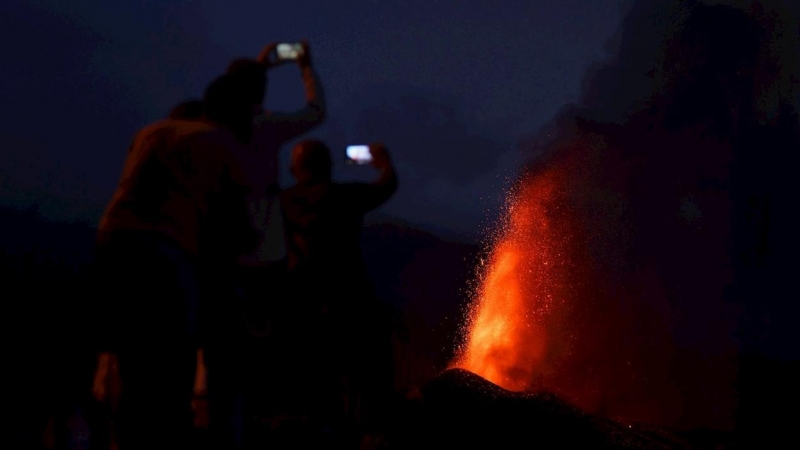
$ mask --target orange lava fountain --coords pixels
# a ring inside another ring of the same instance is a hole
[[[543,371],[548,341],[548,327],[553,324],[552,315],[564,300],[561,285],[563,264],[559,232],[553,229],[554,225],[549,216],[550,208],[555,208],[558,183],[553,171],[540,174],[510,193],[506,221],[482,275],[480,287],[466,323],[467,333],[460,355],[451,366],[468,370],[507,389],[520,391],[530,389],[538,373]]]
[[[679,223],[668,228],[657,228],[659,237],[671,239],[671,247],[644,248],[652,254],[669,260],[660,266],[632,264],[631,250],[653,226],[637,215],[629,189],[632,172],[617,149],[606,146],[598,136],[582,136],[557,149],[551,158],[527,172],[509,193],[506,212],[487,261],[480,266],[479,282],[464,325],[463,341],[450,367],[468,370],[510,391],[550,391],[592,414],[678,426],[705,426],[723,429],[732,421],[735,362],[727,350],[700,352],[676,346],[674,332],[690,319],[709,316],[713,311],[724,311],[721,302],[724,277],[711,271],[715,267],[724,272],[721,249],[725,234],[723,225],[714,225],[720,233],[696,237]],[[657,180],[649,198],[658,203],[668,184]],[[722,326],[707,335],[721,340],[729,334]],[[686,256],[691,255],[691,262],[706,268],[699,279]],[[673,314],[677,304],[684,312],[684,317]],[[716,207],[721,210],[724,199],[714,199]],[[691,290],[675,291],[683,283]]]

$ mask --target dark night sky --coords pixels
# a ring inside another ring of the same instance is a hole
[[[0,9],[3,82],[0,92],[5,113],[0,130],[0,203],[23,206],[35,203],[51,218],[95,222],[114,189],[130,139],[139,128],[162,117],[177,101],[200,95],[207,82],[221,71],[234,56],[254,56],[268,41],[310,39],[312,56],[326,89],[330,113],[328,122],[312,134],[326,139],[336,152],[348,144],[382,139],[393,152],[403,182],[400,192],[381,212],[435,229],[472,234],[493,220],[507,179],[515,173],[521,158],[518,145],[567,104],[577,100],[585,74],[592,63],[605,57],[605,44],[620,26],[625,0],[513,0],[490,2],[483,0],[422,0],[265,2],[250,0],[144,1],[132,2],[37,0],[4,0]],[[284,110],[303,106],[303,92],[296,67],[283,67],[272,73],[266,106]],[[368,169],[345,168],[340,163],[337,178],[360,178],[371,175]]]

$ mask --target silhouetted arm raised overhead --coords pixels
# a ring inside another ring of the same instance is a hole
[[[321,124],[325,119],[327,111],[326,101],[321,83],[318,76],[311,63],[308,43],[304,41],[302,53],[296,61],[300,69],[306,97],[306,107],[294,112],[286,112],[266,111],[261,119],[276,124],[280,124],[284,140],[289,140],[302,134]],[[259,60],[267,58],[263,52]]]
[[[380,175],[378,179],[372,183],[357,184],[360,188],[358,195],[359,208],[364,212],[367,212],[376,209],[389,200],[396,191],[398,186],[398,179],[392,163],[384,144],[377,143],[370,145],[370,151],[373,157],[373,166],[380,171]]]

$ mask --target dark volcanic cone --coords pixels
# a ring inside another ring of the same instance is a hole
[[[623,424],[588,415],[551,393],[524,393],[508,391],[471,372],[461,369],[448,369],[423,387],[423,398],[428,416],[429,440],[430,448],[481,448],[507,449],[511,448],[668,449],[729,448],[717,439],[703,438],[714,442],[698,442],[698,438],[689,439],[657,428],[639,424]]]

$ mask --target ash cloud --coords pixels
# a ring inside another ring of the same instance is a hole
[[[565,174],[558,208],[553,208],[551,220],[570,235],[571,296],[552,321],[558,324],[548,337],[550,355],[534,385],[571,395],[593,412],[683,427],[727,428],[735,422],[738,354],[757,352],[777,358],[798,359],[797,333],[791,322],[799,311],[792,299],[800,297],[792,273],[797,270],[798,222],[792,214],[800,139],[797,122],[798,101],[799,7],[791,2],[713,2],[639,1],[633,4],[622,28],[608,46],[617,53],[588,74],[580,103],[568,106],[539,133],[522,143],[530,159],[519,182],[523,184],[547,171]]]

